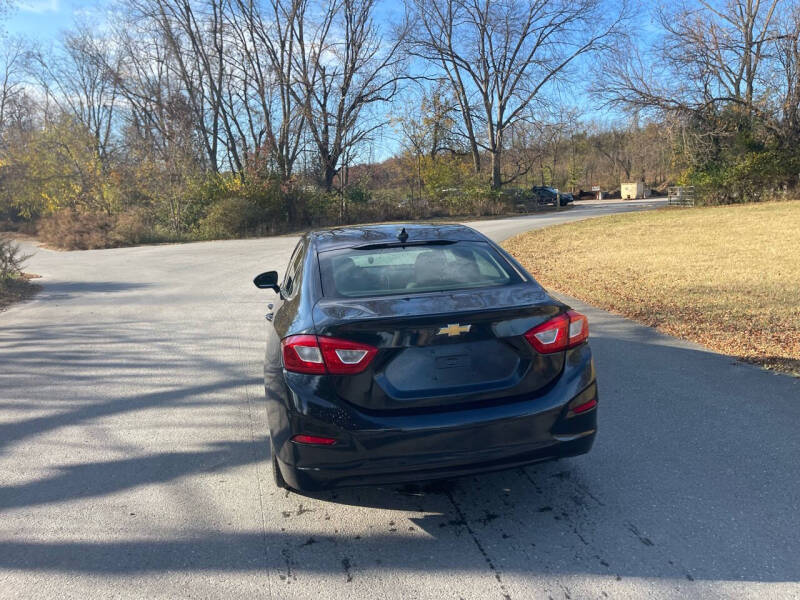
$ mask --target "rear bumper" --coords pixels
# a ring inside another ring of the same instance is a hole
[[[346,463],[335,465],[328,464],[321,467],[303,467],[291,466],[278,459],[282,475],[292,488],[302,491],[309,491],[339,487],[404,483],[463,476],[514,468],[545,461],[588,453],[591,448],[596,434],[594,430],[579,438],[554,444],[546,447],[534,448],[509,454],[505,452],[477,453],[454,460],[447,460],[437,464],[426,461],[416,464],[407,461],[393,468],[387,462],[377,464],[373,461],[359,464]]]
[[[570,408],[597,394],[590,350],[584,345],[567,353],[564,371],[558,381],[545,393],[535,397],[471,409],[412,415],[368,415],[352,407],[329,404],[301,385],[294,390],[289,380],[285,384],[289,401],[270,402],[269,412],[272,441],[283,477],[290,486],[303,492],[334,487],[399,483],[459,476],[518,467],[527,464],[582,454],[589,451],[595,438],[597,423],[596,408],[577,415],[570,414]],[[298,433],[310,433],[337,439],[334,446],[313,446],[294,443],[289,438]]]

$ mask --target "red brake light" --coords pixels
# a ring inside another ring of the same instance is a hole
[[[561,314],[529,330],[525,335],[526,338],[537,352],[542,353],[551,353],[560,351],[566,349],[566,342],[569,324],[569,319],[565,314]]]
[[[364,371],[371,362],[377,352],[377,348],[369,345],[345,340],[320,336],[318,339],[327,369],[330,374],[355,374]]]
[[[589,334],[587,317],[573,310],[568,310],[567,312],[559,315],[533,328],[524,334],[526,338],[537,352],[546,354],[562,351],[576,346],[586,341]]]
[[[300,373],[313,374],[325,374],[326,370],[321,351],[317,342],[317,337],[313,335],[298,335],[285,338],[281,341],[284,367],[286,370]]]
[[[369,345],[350,341],[327,337],[310,335],[297,335],[288,337],[281,341],[284,366],[286,370],[300,373],[313,374],[328,374],[342,375],[359,373],[366,369],[377,352],[377,348]]]

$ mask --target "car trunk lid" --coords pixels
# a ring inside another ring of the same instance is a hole
[[[562,305],[554,301],[537,285],[528,283],[457,292],[426,293],[354,299],[323,299],[315,305],[313,313],[317,334],[369,344],[379,348],[378,353],[364,372],[350,376],[328,376],[339,397],[366,410],[389,411],[445,410],[505,399],[529,397],[549,385],[559,374],[563,366],[563,353],[544,355],[536,353],[523,336],[525,332],[561,311]]]

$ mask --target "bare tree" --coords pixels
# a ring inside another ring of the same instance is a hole
[[[228,81],[226,20],[224,14],[226,0],[126,0],[131,21],[138,23],[140,32],[147,28],[154,30],[169,53],[166,66],[180,83],[184,100],[192,112],[197,130],[204,148],[208,168],[214,172],[219,170],[222,157],[227,159],[232,169],[240,171],[243,164],[242,153],[244,141],[235,135],[234,115],[225,108],[226,85]],[[221,156],[220,142],[224,151]]]
[[[238,52],[241,57],[241,86],[246,96],[251,91],[261,114],[256,115],[249,109],[250,101],[244,101],[250,133],[256,142],[256,152],[265,144],[282,181],[290,179],[301,150],[306,115],[303,104],[295,99],[303,95],[294,73],[293,57],[296,43],[294,33],[302,6],[298,3],[284,0],[269,0],[264,4],[248,0],[234,0],[238,12],[231,20]]]
[[[295,101],[303,104],[307,126],[315,145],[320,167],[320,180],[326,191],[331,190],[343,157],[386,123],[387,119],[372,110],[391,100],[397,92],[400,81],[406,77],[399,48],[406,31],[401,27],[389,40],[373,21],[374,0],[326,0],[321,8],[321,17],[314,19],[311,0],[285,0],[292,3],[294,48],[293,65],[300,88],[291,87]]]
[[[617,33],[625,10],[609,19],[601,11],[605,5],[598,0],[409,0],[409,7],[416,15],[414,35],[409,46],[412,54],[437,66],[451,83],[461,109],[476,171],[481,171],[480,150],[488,152],[491,162],[491,185],[498,190],[503,184],[501,162],[505,132],[529,111],[532,103],[545,102],[548,90],[564,79],[568,68],[578,57],[601,49],[608,37]],[[486,133],[479,137],[477,131],[481,123]]]
[[[422,87],[403,98],[403,105],[407,107],[402,114],[395,117],[394,122],[398,131],[402,134],[402,144],[405,156],[414,172],[414,181],[411,181],[411,195],[413,200],[415,185],[418,200],[422,198],[423,179],[422,172],[423,162],[426,158],[434,162],[439,155],[465,155],[469,153],[462,144],[463,139],[456,134],[455,130],[457,114],[457,105],[450,93],[450,89],[446,82],[442,81],[430,89]]]
[[[6,16],[8,12],[14,5],[14,0],[0,0],[0,19]]]
[[[409,147],[416,154],[433,158],[440,154],[465,154],[462,140],[455,131],[458,107],[450,92],[449,88],[442,82],[431,89],[420,88],[420,93],[408,96],[402,101],[407,107],[402,114],[397,116],[395,120]]]
[[[119,98],[119,91],[113,74],[108,71],[108,66],[117,64],[115,53],[109,40],[94,35],[87,26],[81,26],[65,36],[62,52],[56,54],[38,49],[28,53],[28,72],[44,91],[47,102],[60,113],[69,115],[84,127],[91,134],[95,145],[94,149],[104,165],[108,162],[115,122],[115,113]]]
[[[544,157],[546,152],[547,140],[546,131],[547,125],[544,121],[524,119],[518,121],[509,127],[504,136],[504,155],[503,160],[507,170],[509,166],[517,176],[515,181],[519,182],[520,178],[524,178],[525,185],[529,184],[529,178],[538,165],[540,172],[541,183],[544,184]]]
[[[147,21],[126,18],[121,20],[114,33],[119,47],[120,58],[115,77],[125,107],[121,127],[125,140],[124,157],[120,166],[129,173],[127,180],[135,182],[135,188],[128,192],[165,216],[169,228],[175,236],[185,232],[185,216],[197,199],[188,190],[190,183],[211,168],[207,152],[208,146],[203,134],[207,129],[198,125],[196,117],[196,104],[192,105],[186,95],[186,90],[179,66],[175,65],[174,46],[162,36],[159,30],[149,27]]]
[[[538,166],[539,180],[542,185],[551,184],[557,188],[568,183],[569,176],[563,160],[568,150],[569,140],[574,134],[579,123],[580,112],[562,105],[549,110],[538,111],[515,123],[510,129],[510,147],[506,158],[513,160],[514,173],[517,177],[526,176]]]
[[[612,126],[603,130],[598,131],[594,138],[594,148],[610,162],[612,166],[615,180],[619,180],[624,172],[625,181],[631,181],[634,159],[631,146],[632,131]]]
[[[4,130],[10,109],[15,102],[23,92],[22,84],[26,49],[25,43],[19,38],[0,40],[2,47],[0,51],[0,85],[0,136]]]
[[[698,113],[715,109],[724,104],[739,105],[748,116],[762,109],[758,105],[758,87],[760,72],[770,57],[770,47],[777,39],[773,27],[778,0],[727,0],[723,2],[700,1],[691,3],[684,2],[658,11],[658,21],[663,31],[662,40],[651,53],[641,54],[635,48],[629,48],[613,57],[604,65],[606,94],[614,102],[639,109],[653,109]]]
[[[777,66],[776,73],[776,80],[769,82],[777,97],[774,103],[776,112],[775,118],[780,124],[780,134],[784,144],[793,144],[800,140],[800,6],[795,5],[783,16],[777,29],[775,54]]]

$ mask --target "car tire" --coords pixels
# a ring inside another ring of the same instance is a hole
[[[274,447],[271,447],[272,457],[271,456],[273,479],[276,487],[280,489],[291,490],[291,489],[284,479],[279,467],[278,460],[275,452]]]

